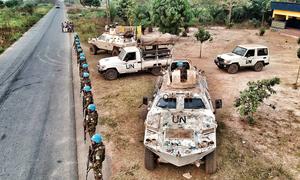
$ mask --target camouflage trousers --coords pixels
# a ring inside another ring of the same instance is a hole
[[[95,180],[103,180],[102,169],[102,165],[97,165],[99,166],[96,166],[93,168],[94,172],[94,176]]]

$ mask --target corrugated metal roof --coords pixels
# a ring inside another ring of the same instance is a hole
[[[291,11],[300,12],[300,4],[296,3],[284,2],[271,2],[271,9],[273,10],[275,9],[280,10],[284,10]]]

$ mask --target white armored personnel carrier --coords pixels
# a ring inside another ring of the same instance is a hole
[[[216,143],[216,133],[217,123],[215,117],[215,109],[222,108],[222,100],[216,100],[214,107],[209,94],[206,79],[203,73],[199,71],[186,60],[173,60],[169,68],[161,78],[157,82],[154,98],[152,102],[148,102],[148,98],[143,98],[143,104],[148,105],[148,113],[145,122],[145,134],[144,138],[145,152],[145,168],[149,170],[155,169],[158,162],[166,163],[170,163],[178,167],[190,164],[194,164],[199,167],[202,160],[205,162],[205,168],[207,173],[214,173],[216,170],[216,159],[215,155]]]

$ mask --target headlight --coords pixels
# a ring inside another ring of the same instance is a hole
[[[231,60],[225,60],[224,62],[227,64],[231,63]]]

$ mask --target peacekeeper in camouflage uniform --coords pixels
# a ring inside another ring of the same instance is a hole
[[[80,56],[77,56],[77,62],[79,65],[79,67],[83,66],[81,65],[87,63],[86,58],[84,53],[83,52],[78,55]]]
[[[93,96],[91,91],[91,87],[89,86],[85,86],[83,89],[83,97],[82,101],[83,109],[83,114],[84,118],[87,112],[87,109],[88,105],[93,104]]]
[[[91,81],[89,77],[89,73],[85,72],[82,74],[81,80],[80,78],[81,82],[81,84],[80,88],[82,91],[84,87],[87,86],[91,87],[92,89],[91,82]]]
[[[95,180],[101,180],[103,179],[102,172],[102,164],[105,159],[105,146],[103,143],[102,137],[100,134],[96,134],[92,136],[91,141],[92,143],[90,147],[89,146],[88,163],[88,171],[92,168],[94,172],[94,176]]]
[[[95,104],[89,104],[87,110],[87,112],[85,116],[84,126],[87,131],[87,132],[85,131],[86,134],[88,132],[91,138],[95,133],[96,131],[96,127],[98,123],[98,115]]]
[[[88,64],[84,63],[86,64],[82,64],[81,68],[79,70],[79,76],[82,77],[83,77],[83,73],[89,73]]]

